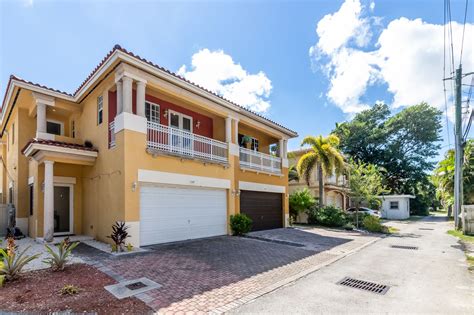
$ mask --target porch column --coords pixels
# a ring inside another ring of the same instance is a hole
[[[46,133],[47,129],[46,128],[46,105],[43,103],[37,103],[37,134],[40,133]]]
[[[132,86],[133,80],[128,77],[124,76],[122,77],[123,85],[123,112],[132,113]]]
[[[137,81],[137,93],[136,97],[137,101],[137,115],[140,116],[145,117],[145,92],[146,82],[144,81]]]
[[[225,128],[226,135],[225,133],[227,143],[231,143],[232,141],[232,119],[231,117],[227,117],[225,121],[225,125],[226,129]]]
[[[53,167],[54,161],[50,161],[46,160],[48,161],[44,161],[45,170],[44,179],[44,218],[43,237],[45,241],[50,242],[53,240],[54,226],[54,175]]]
[[[116,101],[117,107],[117,111],[116,115],[118,116],[123,110],[123,87],[122,80],[121,82],[120,80],[116,82],[117,93],[116,98],[117,96],[117,103]]]
[[[286,140],[283,140],[284,158],[287,158],[287,153],[288,155],[287,150],[288,140],[284,139]]]
[[[286,158],[285,153],[285,141],[282,139],[280,139],[279,142],[279,157],[282,158]]]
[[[239,144],[238,141],[238,124],[239,122],[236,118],[234,121],[234,127],[235,131],[234,138],[234,142],[235,144]]]

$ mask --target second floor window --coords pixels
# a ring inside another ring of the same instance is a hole
[[[52,121],[47,121],[47,133],[57,135],[62,135],[62,126],[60,123]]]
[[[156,123],[160,123],[160,106],[157,104],[146,102],[145,105],[145,115],[148,121]]]
[[[100,95],[97,99],[97,124],[100,125],[103,121],[103,97],[101,96]]]

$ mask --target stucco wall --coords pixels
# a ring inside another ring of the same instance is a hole
[[[387,197],[382,200],[382,217],[388,219],[405,219],[409,218],[410,214],[409,202],[409,198],[403,197]],[[399,207],[397,210],[393,209],[390,209],[390,202],[393,201],[398,201]]]

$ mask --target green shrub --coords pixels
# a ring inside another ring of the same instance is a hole
[[[375,232],[380,233],[384,231],[384,227],[381,223],[380,220],[381,219],[375,216],[369,215],[363,219],[363,226],[370,232]]]
[[[231,215],[230,218],[230,225],[232,232],[233,236],[241,236],[247,234],[251,229],[252,225],[252,221],[247,215],[243,214],[237,214],[235,215]]]
[[[333,206],[325,206],[318,210],[315,214],[316,222],[324,226],[331,227],[341,227],[345,225],[347,221],[346,220],[345,212],[341,209]]]
[[[15,244],[13,238],[9,238],[8,241],[7,249],[0,248],[0,256],[3,256],[2,261],[3,259],[2,266],[0,266],[0,276],[4,276],[4,280],[8,281],[12,281],[18,278],[21,272],[23,267],[30,262],[40,256],[40,254],[29,256],[25,255],[26,251],[30,248],[28,247],[21,252],[17,254],[17,248]]]
[[[306,210],[307,217],[308,215],[307,220],[309,224],[318,224],[318,221],[317,217],[319,209],[319,205],[315,205]]]
[[[76,286],[72,285],[65,285],[60,289],[59,293],[62,295],[74,295],[79,293],[81,289]]]
[[[347,223],[342,227],[346,230],[352,230],[356,227],[351,223]]]
[[[315,200],[310,191],[306,188],[302,189],[304,190],[300,190],[293,192],[295,193],[290,194],[289,198],[290,218],[291,216],[293,223],[299,214],[307,210],[311,207],[315,205]]]
[[[57,253],[49,246],[45,244],[45,247],[50,256],[42,261],[48,265],[49,264],[54,271],[61,271],[65,268],[68,258],[73,250],[80,242],[70,243],[69,238],[65,238],[65,239],[55,246],[59,249]]]
[[[367,216],[370,216],[370,214],[360,211],[357,214],[354,210],[354,212],[346,213],[346,215],[347,221],[351,223],[355,226],[357,226],[357,221],[359,224],[359,226],[362,226],[363,223],[362,223]],[[358,221],[357,219],[358,217]]]

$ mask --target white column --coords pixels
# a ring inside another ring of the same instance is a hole
[[[131,78],[124,76],[123,78],[122,76],[123,86],[123,112],[132,113],[132,85],[133,81]]]
[[[281,139],[279,141],[279,156],[282,158],[286,158],[284,151],[285,151],[284,148],[284,141],[285,140]]]
[[[239,144],[238,141],[238,125],[239,121],[235,119],[234,122],[234,124],[235,128],[234,126],[235,131],[234,138],[234,142],[235,144]]]
[[[137,81],[137,93],[136,97],[137,101],[137,115],[140,116],[145,117],[145,94],[146,82],[142,81]]]
[[[123,86],[122,81],[118,81],[116,82],[117,92],[117,112],[116,116],[117,115],[121,114],[123,110]]]
[[[42,103],[37,103],[37,134],[40,133],[46,133],[46,105]]]
[[[288,154],[287,150],[288,140],[284,140],[283,142],[284,158],[287,158],[287,154]]]
[[[53,161],[44,161],[44,166],[45,171],[44,178],[44,220],[43,237],[45,241],[50,242],[53,240],[54,226],[54,176]]]
[[[225,121],[225,129],[226,135],[225,133],[227,143],[231,143],[232,141],[232,119],[231,117],[227,117]]]

